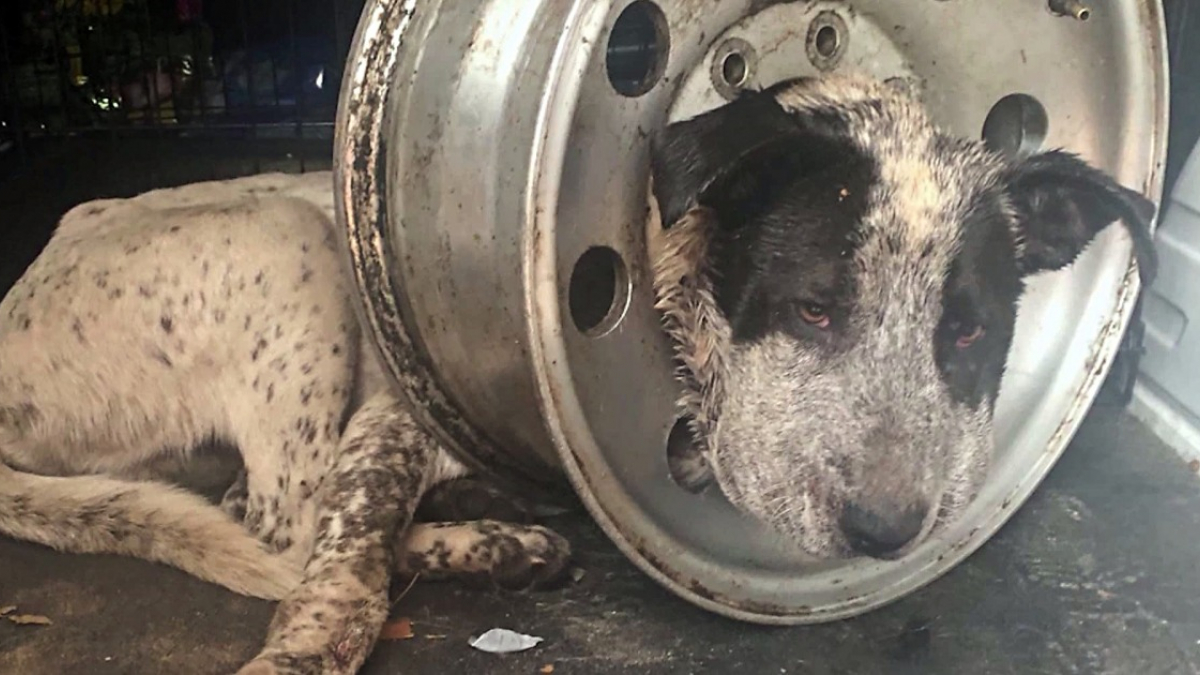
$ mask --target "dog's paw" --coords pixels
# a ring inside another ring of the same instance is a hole
[[[418,524],[413,526],[403,548],[397,555],[397,572],[401,579],[417,576],[423,579],[458,579],[471,585],[511,590],[534,590],[552,587],[564,580],[571,556],[570,542],[546,527],[484,520],[454,523]]]
[[[510,590],[537,590],[553,587],[564,580],[571,555],[570,543],[559,534],[545,527],[533,525],[529,526],[509,526],[520,530],[505,535],[519,541],[519,547],[498,546],[495,550],[497,556],[490,574],[491,583],[499,587]]]

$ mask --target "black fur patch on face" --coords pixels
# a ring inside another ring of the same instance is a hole
[[[833,114],[797,114],[784,111],[776,97],[778,92],[793,85],[795,81],[785,81],[762,91],[746,91],[737,100],[687,120],[670,125],[655,141],[651,158],[655,197],[660,209],[664,226],[670,226],[695,204],[707,205],[725,192],[737,193],[732,188],[747,175],[745,169],[763,168],[764,161],[777,157],[797,168],[803,165],[814,167],[822,165],[804,156],[785,157],[780,148],[790,144],[791,149],[806,148],[819,154],[819,149],[807,146],[824,141],[844,148],[844,122]],[[729,199],[737,194],[725,195],[726,206],[733,206]],[[753,205],[743,200],[740,205]]]
[[[846,337],[847,319],[853,310],[854,286],[852,262],[858,228],[867,207],[869,188],[876,179],[874,162],[849,144],[825,138],[791,139],[759,154],[729,178],[725,190],[710,201],[722,226],[715,247],[715,288],[718,305],[731,324],[733,343],[756,341],[776,331],[836,350]],[[803,318],[804,307],[819,306],[830,318],[828,327],[818,328]]]
[[[714,244],[715,292],[719,307],[730,323],[735,343],[753,341],[777,331],[834,348],[844,329],[854,292],[851,268],[857,230],[866,209],[870,186],[878,180],[875,162],[846,138],[844,121],[835,114],[797,114],[784,111],[775,97],[779,90],[794,85],[790,80],[760,92],[747,92],[734,102],[668,128],[654,153],[655,194],[662,210],[664,226],[669,226],[694,204],[714,210],[720,231]],[[800,317],[800,306],[819,305],[831,312],[831,327],[818,330]]]
[[[975,409],[984,401],[994,402],[998,394],[1014,327],[1017,303],[1023,286],[1015,254],[1010,220],[1004,211],[1000,195],[992,191],[979,196],[963,223],[960,248],[950,267],[943,291],[943,314],[934,336],[935,361],[954,401]],[[961,343],[974,335],[979,336],[968,344]]]
[[[1149,227],[1155,211],[1154,206],[1140,194],[1116,184],[1111,178],[1068,153],[1051,151],[1014,163],[1001,178],[1000,186],[982,191],[963,224],[960,250],[951,267],[944,290],[944,314],[935,336],[935,352],[939,370],[954,399],[975,409],[984,400],[995,402],[1012,340],[1018,299],[1024,288],[1023,278],[1042,271],[1061,269],[1075,260],[1103,228],[1120,219],[1132,237],[1143,280],[1149,282],[1155,275],[1157,260]],[[960,338],[982,328],[983,334],[969,345],[956,345]],[[1014,241],[1012,216],[1019,241]],[[1005,214],[1005,201],[1014,215]]]

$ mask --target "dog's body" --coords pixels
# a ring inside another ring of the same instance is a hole
[[[65,215],[49,246],[0,305],[0,532],[67,550],[120,552],[169,563],[245,594],[284,599],[251,672],[354,672],[367,656],[385,614],[387,580],[393,569],[432,576],[485,575],[506,585],[529,586],[561,570],[570,550],[561,538],[542,528],[489,522],[409,526],[417,501],[430,486],[466,473],[414,421],[387,387],[372,350],[361,337],[333,237],[331,180],[322,174],[304,177],[267,176],[198,185],[82,205]],[[677,349],[695,443],[691,474],[714,478],[732,501],[817,556],[898,555],[962,510],[982,480],[991,451],[991,416],[1024,275],[1066,264],[1106,225],[1122,217],[1140,235],[1146,220],[1144,201],[1070,157],[1047,155],[1015,163],[936,132],[913,99],[868,80],[785,83],[669,129],[654,158],[655,193],[668,229],[650,238],[658,304]],[[213,436],[239,446],[246,479],[227,494],[223,510],[166,485],[138,480],[157,457],[183,454]]]
[[[541,528],[484,523],[407,527],[418,499],[433,484],[466,474],[464,468],[439,449],[389,393],[373,352],[360,336],[332,233],[332,181],[328,172],[303,176],[268,175],[151,192],[133,199],[88,202],[67,213],[44,251],[0,305],[0,532],[70,551],[124,553],[168,563],[244,594],[271,599],[285,598],[258,669],[280,656],[277,671],[302,656],[309,664],[297,672],[352,672],[362,662],[386,611],[386,589],[394,563],[402,571],[430,576],[491,573],[504,585],[520,585],[561,570],[569,551],[562,539]],[[193,494],[142,479],[162,456],[184,455],[214,437],[239,447],[246,480],[227,494],[224,512]]]

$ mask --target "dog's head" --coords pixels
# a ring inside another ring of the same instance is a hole
[[[992,415],[1013,334],[1017,304],[1027,276],[1067,266],[1109,223],[1124,221],[1133,235],[1143,276],[1152,273],[1155,261],[1149,230],[1154,205],[1068,153],[1050,152],[1019,159],[1002,157],[979,143],[942,134],[907,93],[870,79],[791,80],[668,127],[653,149],[653,191],[665,226],[654,259],[657,300],[676,348],[697,453],[691,466],[694,483],[709,471],[732,503],[791,537],[812,555],[829,558],[863,555],[886,558],[902,555],[970,504],[985,477],[993,449]]]

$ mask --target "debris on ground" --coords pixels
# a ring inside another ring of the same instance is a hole
[[[5,619],[14,624],[21,625],[52,625],[52,621],[47,617],[41,615],[23,614],[12,614],[4,617]]]
[[[1188,466],[1193,473],[1200,473],[1200,460],[1194,459],[1189,462]]]
[[[573,567],[570,571],[570,575],[574,583],[578,583],[585,577],[586,571],[582,568],[577,567]]]
[[[380,636],[380,640],[406,640],[414,637],[411,622],[408,618],[401,618],[385,623],[381,631]]]
[[[546,664],[539,669],[539,672],[545,674],[549,674],[554,672],[554,664]]]
[[[29,614],[16,614],[18,607],[14,605],[0,606],[0,618],[17,625],[52,625],[52,621],[47,617],[41,615]]]
[[[513,653],[527,650],[542,642],[543,638],[521,634],[507,629],[493,628],[472,640],[469,645],[481,651],[498,654]]]

